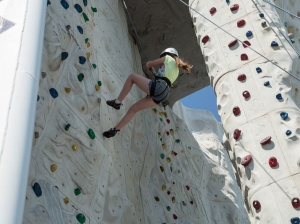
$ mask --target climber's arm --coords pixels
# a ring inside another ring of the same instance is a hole
[[[165,57],[163,57],[152,61],[148,61],[146,64],[146,65],[148,69],[155,66],[158,66],[164,63],[165,59]]]

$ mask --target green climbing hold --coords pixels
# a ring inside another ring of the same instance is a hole
[[[68,131],[70,127],[70,124],[68,124],[65,126],[65,130]]]
[[[167,206],[167,210],[170,211],[171,210],[170,206]]]
[[[88,43],[89,39],[90,38],[86,38],[85,41],[86,45]]]
[[[81,189],[77,188],[74,190],[74,193],[77,197],[80,193],[81,195]]]
[[[84,13],[82,13],[83,17],[85,21],[85,22],[89,21],[89,20],[88,16]]]
[[[172,172],[172,167],[170,167],[170,171]]]
[[[92,64],[93,68],[96,69],[97,67],[97,65],[96,64]]]
[[[91,129],[89,129],[87,133],[88,133],[88,134],[91,139],[95,139],[95,134],[93,130]]]
[[[292,38],[291,42],[294,44],[295,42]]]
[[[84,78],[84,76],[81,72],[78,76],[78,79],[80,83]]]
[[[162,142],[162,138],[160,138],[161,143]]]
[[[81,213],[79,213],[76,217],[76,218],[78,221],[78,222],[82,224],[85,223],[86,219],[84,215]]]
[[[286,22],[284,22],[284,26],[287,27],[288,23]]]
[[[165,155],[163,153],[161,154],[160,155],[161,159],[164,159]]]
[[[100,81],[98,81],[98,86],[102,86],[102,82]]]
[[[90,9],[94,12],[97,12],[97,8],[90,7],[92,8]]]
[[[176,143],[179,143],[180,141],[180,139],[178,139],[177,138]]]
[[[163,120],[164,119],[160,118],[160,121],[163,122]]]

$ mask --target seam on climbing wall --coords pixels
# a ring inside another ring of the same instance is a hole
[[[271,2],[264,0],[263,1],[273,6],[274,7],[275,7],[283,11],[284,12],[289,14],[299,19],[300,19],[300,17],[299,17],[294,14],[293,14],[290,12],[280,7],[275,4],[272,4]],[[282,3],[285,4],[285,2]]]

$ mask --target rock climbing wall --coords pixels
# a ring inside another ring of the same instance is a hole
[[[282,12],[278,13],[271,5],[261,0],[244,0],[240,1],[218,0],[209,1],[201,0],[190,0],[190,4],[195,11],[190,9],[196,32],[206,63],[211,82],[217,96],[218,108],[226,135],[232,148],[231,157],[237,168],[237,173],[241,181],[241,185],[247,209],[251,214],[252,223],[290,223],[299,224],[300,184],[299,130],[299,93],[300,81],[290,75],[296,76],[299,80],[300,63],[297,52],[299,48],[299,19]],[[300,6],[299,1],[293,0],[277,0],[272,2],[299,16]],[[216,27],[206,19],[200,16],[197,11],[221,27]],[[229,32],[230,34],[223,32],[221,28]]]
[[[56,224],[75,223],[243,223],[248,223],[248,215],[244,207],[240,190],[235,181],[229,158],[220,140],[223,133],[219,123],[210,114],[199,111],[188,111],[180,105],[175,106],[182,120],[169,108],[158,107],[141,112],[113,139],[104,139],[101,133],[115,125],[133,103],[145,96],[135,85],[124,101],[121,110],[116,110],[107,106],[105,101],[116,98],[127,76],[133,72],[142,74],[141,58],[137,48],[128,32],[126,17],[121,2],[116,0],[98,1],[80,0],[48,0],[47,16],[46,20],[41,77],[39,89],[30,170],[23,223],[52,223]]]

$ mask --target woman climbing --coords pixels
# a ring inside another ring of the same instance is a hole
[[[113,128],[103,133],[106,138],[114,137],[118,131],[131,121],[135,114],[141,110],[151,107],[153,107],[157,104],[165,102],[169,98],[171,84],[177,79],[179,72],[179,68],[184,70],[190,73],[190,71],[193,66],[187,63],[180,59],[177,50],[174,48],[167,48],[160,54],[160,58],[146,63],[147,69],[152,72],[155,76],[155,82],[145,77],[141,76],[137,74],[132,74],[128,77],[118,98],[114,100],[107,101],[106,103],[117,110],[119,110],[123,100],[131,89],[134,83],[143,91],[147,94],[147,97],[142,99],[130,107],[130,108],[126,114],[118,124]],[[156,73],[153,67],[156,66],[160,66],[158,72]]]

